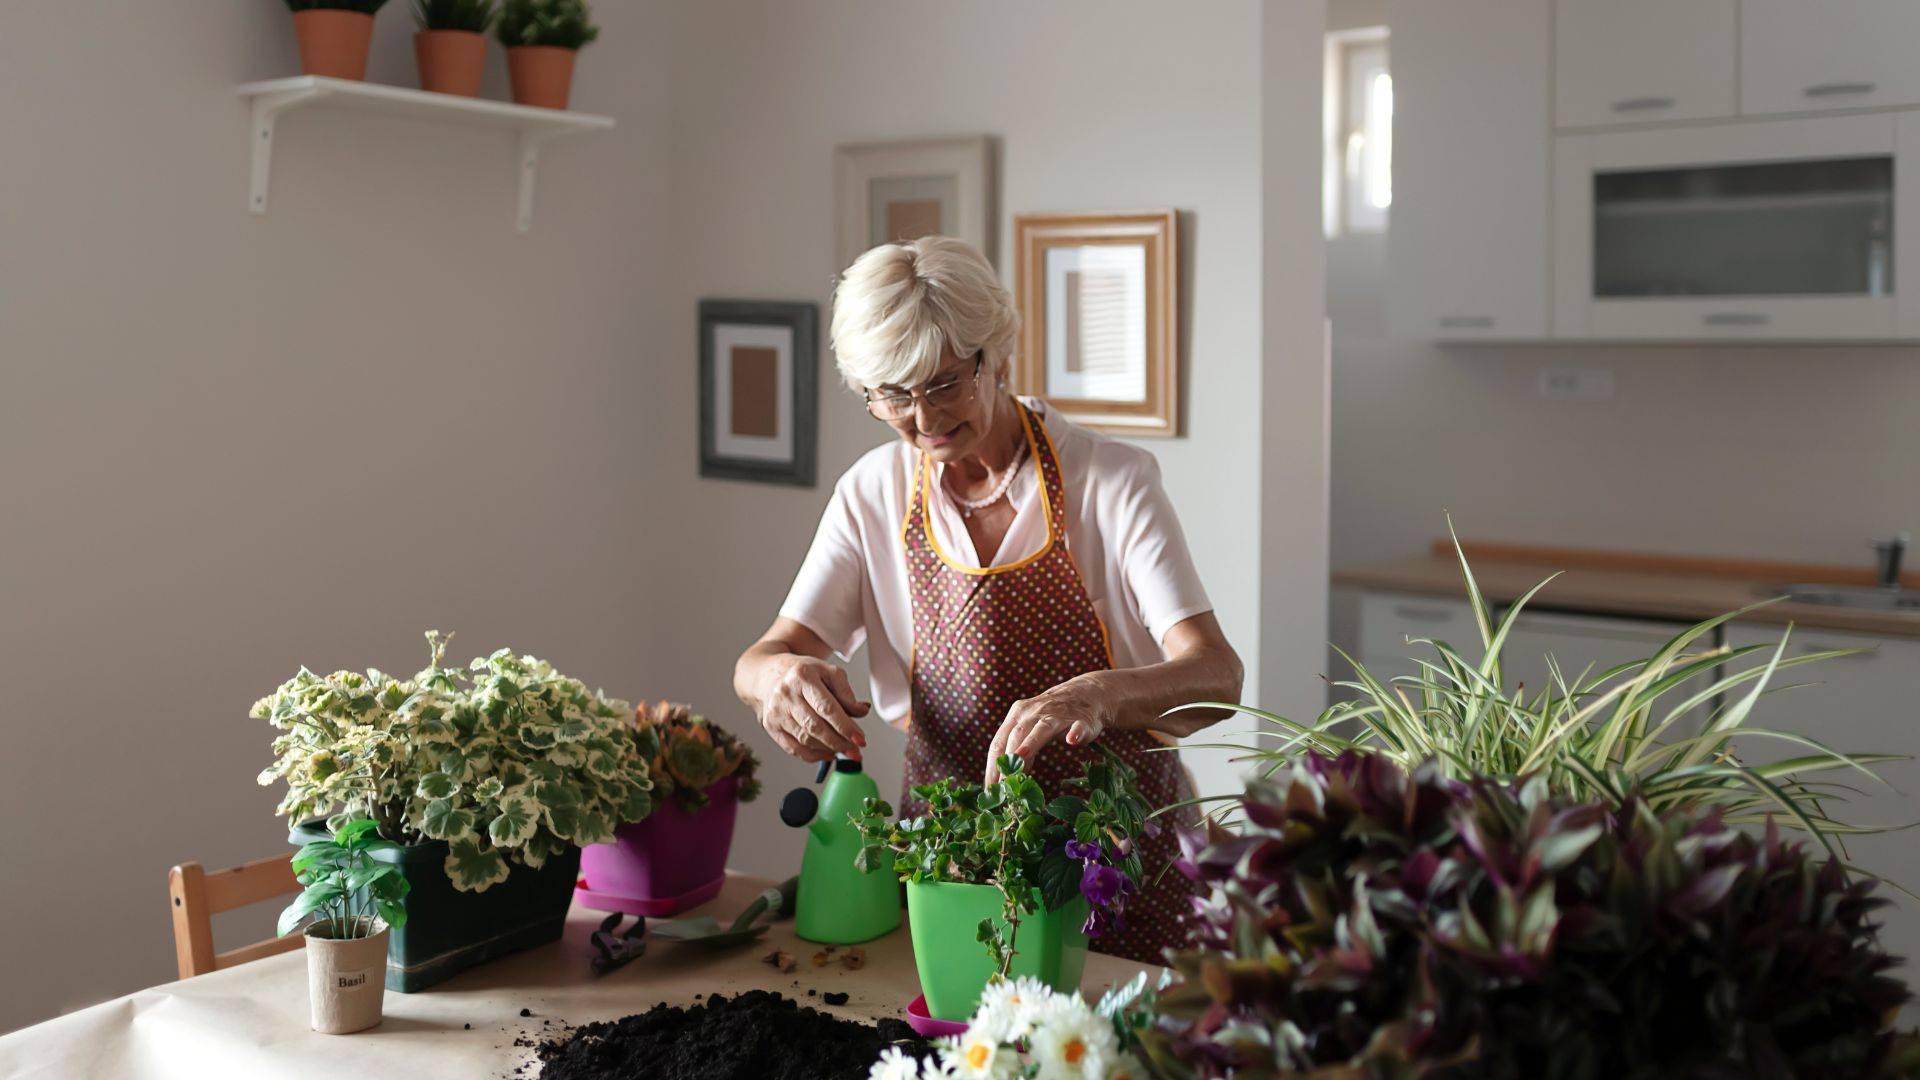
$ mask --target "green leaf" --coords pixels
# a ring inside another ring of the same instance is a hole
[[[421,815],[419,822],[420,831],[429,838],[451,840],[471,834],[475,828],[475,818],[471,809],[455,808],[450,799],[437,799],[429,802]]]
[[[538,826],[538,811],[529,800],[517,798],[502,800],[498,806],[499,812],[488,825],[488,834],[495,846],[506,848],[517,847],[531,837]]]
[[[444,799],[450,796],[458,786],[454,777],[446,772],[431,772],[421,777],[414,792],[419,798],[434,799]],[[464,759],[460,767],[464,771]]]
[[[510,876],[510,867],[500,853],[483,845],[477,839],[465,838],[452,841],[445,863],[445,868],[456,889],[463,892],[476,892],[483,891]]]
[[[304,919],[315,911],[342,898],[345,894],[337,885],[323,884],[308,887],[279,915],[277,936],[284,936],[296,929]]]

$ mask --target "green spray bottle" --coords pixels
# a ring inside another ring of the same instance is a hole
[[[818,797],[808,786],[794,789],[783,800],[780,815],[787,826],[807,828],[798,892],[795,931],[802,940],[835,945],[863,943],[893,931],[901,922],[900,887],[893,873],[883,870],[860,872],[854,864],[863,842],[849,819],[861,810],[867,797],[878,797],[878,786],[857,760],[841,757],[821,764],[815,783],[825,783]]]

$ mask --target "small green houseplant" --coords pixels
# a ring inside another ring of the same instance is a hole
[[[418,29],[413,39],[422,88],[428,91],[478,97],[484,69],[487,33],[498,16],[494,0],[413,0],[413,12]]]
[[[1192,946],[1173,960],[1181,981],[1158,996],[1159,1023],[1144,1033],[1149,1059],[1165,1077],[1276,1076],[1588,1077],[1641,1076],[1889,1077],[1898,1047],[1889,1023],[1909,993],[1889,972],[1896,964],[1875,941],[1873,882],[1849,879],[1835,860],[1817,860],[1769,826],[1761,837],[1735,828],[1716,809],[1659,812],[1638,797],[1620,805],[1555,797],[1541,776],[1520,783],[1454,776],[1454,766],[1428,761],[1408,771],[1383,753],[1351,750],[1335,758],[1305,754],[1287,772],[1248,784],[1239,832],[1183,835],[1183,870],[1211,891],[1195,922]]]
[[[382,1017],[385,967],[390,927],[403,927],[408,919],[404,901],[410,886],[397,867],[376,861],[374,854],[397,846],[377,836],[377,823],[366,817],[340,822],[329,836],[306,844],[290,861],[303,892],[281,913],[277,930],[282,937],[308,922],[305,932],[312,1028],[325,1034],[347,1034],[377,1025]]]
[[[575,898],[586,906],[652,916],[668,916],[712,898],[723,885],[738,804],[754,801],[760,792],[755,755],[741,741],[684,704],[662,702],[637,708],[634,722],[642,738],[656,747],[650,763],[655,811],[644,820],[619,826],[613,842],[586,847],[582,854],[583,885]]]
[[[355,80],[364,80],[374,16],[387,0],[285,0],[293,15],[303,74]]]
[[[892,806],[872,798],[852,820],[864,843],[855,863],[861,871],[890,867],[906,885],[916,960],[930,1015],[955,1021],[970,1015],[989,978],[1030,975],[1063,990],[1077,986],[1089,938],[1118,931],[1124,924],[1126,904],[1145,876],[1137,841],[1152,827],[1132,769],[1108,750],[1051,802],[1017,756],[1000,758],[1001,779],[991,786],[949,779],[914,788],[912,794],[926,804],[926,813],[892,822]]]
[[[273,741],[274,762],[259,775],[260,783],[287,782],[278,812],[300,822],[315,815],[368,816],[398,849],[374,854],[403,867],[413,887],[406,902],[422,927],[397,932],[393,947],[413,957],[398,963],[397,989],[416,989],[454,971],[434,958],[457,956],[464,963],[550,939],[561,927],[577,874],[579,846],[608,841],[619,824],[643,819],[652,809],[649,763],[656,748],[647,733],[627,723],[628,704],[596,693],[536,658],[501,649],[461,667],[444,667],[445,638],[428,633],[430,665],[406,680],[376,670],[319,675],[303,669],[252,709],[280,731]],[[296,826],[297,840],[318,839],[314,824]],[[487,947],[467,949],[478,937]]]
[[[505,0],[497,25],[497,36],[507,51],[514,100],[520,104],[565,110],[569,101],[573,70],[578,50],[597,39],[600,31],[585,0]]]

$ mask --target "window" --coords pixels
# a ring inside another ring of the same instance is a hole
[[[1393,88],[1388,63],[1388,40],[1385,26],[1329,33],[1327,55],[1327,162],[1325,191],[1327,235],[1382,231],[1386,226],[1392,195],[1392,132]]]

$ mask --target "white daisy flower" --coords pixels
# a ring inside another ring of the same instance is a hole
[[[921,1068],[918,1060],[904,1052],[901,1048],[895,1046],[884,1049],[879,1059],[870,1069],[869,1080],[920,1080]]]
[[[1030,1040],[1030,1057],[1039,1067],[1039,1077],[1062,1080],[1105,1080],[1111,1063],[1118,1054],[1117,1040],[1109,1022],[1090,1013],[1082,1004],[1078,1009],[1063,1008],[1035,1028]]]
[[[972,1080],[1002,1080],[1017,1064],[1014,1053],[1005,1052],[997,1040],[971,1030],[966,1034],[957,1038],[953,1046],[942,1048],[943,1062],[954,1075]]]

